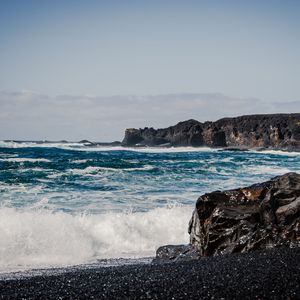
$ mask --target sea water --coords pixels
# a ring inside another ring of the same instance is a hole
[[[300,154],[269,151],[263,152],[234,152],[203,148],[138,148],[134,149],[118,147],[91,147],[78,143],[0,142],[0,272],[6,272],[39,268],[61,267],[82,264],[91,264],[103,259],[126,258],[141,258],[155,255],[155,251],[160,245],[189,243],[187,228],[196,200],[201,194],[212,191],[234,188],[260,182],[291,171],[300,172]]]

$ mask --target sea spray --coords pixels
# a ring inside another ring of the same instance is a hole
[[[158,208],[145,212],[109,213],[93,215],[89,214],[72,215],[61,212],[53,212],[43,209],[20,210],[13,208],[0,208],[0,271],[3,272],[34,268],[39,268],[71,265],[94,262],[98,259],[109,258],[135,258],[151,256],[155,256],[155,250],[162,244],[179,244],[188,242],[187,226],[193,207],[176,207]]]

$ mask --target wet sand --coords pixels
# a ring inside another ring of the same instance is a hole
[[[73,269],[57,274],[46,274],[28,277],[17,277],[13,279],[1,278],[0,283],[0,299],[7,299],[254,299],[300,299],[300,248],[294,249],[280,249],[255,252],[248,254],[239,254],[228,256],[207,258],[200,260],[174,263],[154,264],[140,264],[111,267],[100,267]]]

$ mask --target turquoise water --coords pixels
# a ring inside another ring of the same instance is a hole
[[[300,155],[296,153],[262,152],[233,152],[205,149],[186,148],[166,149],[126,149],[122,148],[88,147],[81,144],[48,144],[0,142],[0,271],[39,267],[60,266],[92,262],[98,259],[114,257],[141,257],[154,255],[156,247],[163,244],[188,242],[187,224],[198,196],[209,191],[233,188],[263,181],[290,171],[300,171]]]

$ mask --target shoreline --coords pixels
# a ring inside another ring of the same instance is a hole
[[[155,258],[155,256],[144,257],[134,258],[122,258],[124,257],[116,258],[108,258],[98,259],[94,262],[86,263],[63,265],[58,265],[35,267],[7,270],[0,270],[0,281],[15,280],[21,279],[32,278],[39,276],[58,276],[62,274],[98,268],[108,268],[128,266],[135,265],[150,265]]]
[[[267,147],[256,147],[234,146],[220,147],[198,146],[180,146],[175,145],[171,146],[161,145],[163,146],[157,145],[150,146],[144,145],[134,145],[128,146],[119,144],[111,143],[92,142],[86,143],[70,141],[40,141],[2,140],[1,142],[15,145],[8,145],[4,148],[11,148],[46,147],[50,147],[66,149],[66,147],[71,146],[70,150],[87,151],[132,151],[141,152],[145,151],[150,152],[201,152],[209,151],[220,152],[242,152],[259,153],[282,154],[288,154],[300,155],[300,149],[295,149]],[[77,146],[73,149],[72,146]],[[78,148],[79,145],[82,148]]]
[[[234,254],[226,256],[209,257],[201,259],[174,263],[120,265],[122,266],[84,268],[68,270],[62,273],[49,275],[45,274],[29,277],[0,280],[0,289],[1,299],[29,298],[34,299],[42,298],[47,299],[67,299],[72,298],[81,299],[86,298],[109,299],[218,299],[247,298],[296,299],[300,292],[300,248],[278,248],[264,251],[258,251],[245,254]]]

